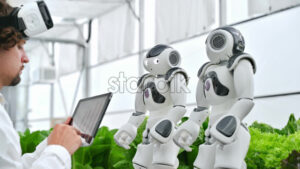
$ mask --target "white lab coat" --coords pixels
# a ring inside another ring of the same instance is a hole
[[[25,154],[22,156],[20,144],[20,139],[18,134],[14,128],[12,122],[3,106],[5,102],[4,96],[0,92],[0,169],[71,169],[71,158],[69,153],[64,147],[57,145],[47,145],[47,138],[40,144],[36,148],[35,152]]]

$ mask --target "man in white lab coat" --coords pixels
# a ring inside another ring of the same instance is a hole
[[[13,127],[12,122],[3,106],[5,99],[0,92],[0,169],[71,169],[71,160],[70,155],[74,153],[81,145],[80,133],[73,128],[73,127],[66,124],[60,124],[55,126],[54,129],[47,139],[46,139],[36,148],[35,152],[22,155],[19,136]],[[5,27],[7,28],[0,27],[0,89],[5,86],[15,86],[21,81],[20,76],[25,64],[29,62],[29,58],[27,57],[23,47],[24,47],[25,41],[21,33],[12,27]],[[12,8],[7,4],[5,0],[0,0],[0,17],[10,15]]]

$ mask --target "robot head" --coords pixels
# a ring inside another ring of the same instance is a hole
[[[208,36],[206,40],[206,51],[209,58],[213,63],[219,63],[219,62],[224,60],[228,60],[231,56],[239,54],[243,52],[245,47],[245,42],[243,37],[241,33],[236,29],[232,27],[222,27],[212,31]]]
[[[147,54],[145,59],[144,60],[144,66],[146,70],[155,75],[159,75],[166,74],[167,71],[172,68],[180,66],[181,60],[180,54],[170,46],[159,44],[161,45],[157,45],[150,50]]]

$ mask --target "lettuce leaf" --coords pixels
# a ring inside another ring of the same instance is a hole
[[[295,117],[292,113],[287,124],[283,129],[279,129],[273,128],[269,125],[262,123],[254,122],[249,128],[251,136],[251,140],[248,153],[245,160],[247,164],[248,169],[278,169],[293,165],[293,161],[299,157],[300,147],[300,119],[296,121]],[[119,147],[114,141],[113,137],[117,130],[115,129],[111,130],[107,127],[101,127],[98,132],[91,146],[87,147],[81,147],[72,157],[72,169],[133,169],[132,160],[136,152],[137,147],[142,141],[142,134],[145,129],[147,119],[146,118],[142,125],[139,127],[136,139],[131,143],[129,151]],[[184,169],[193,168],[193,163],[198,153],[198,149],[199,145],[205,142],[205,137],[204,132],[208,126],[209,118],[202,125],[198,138],[192,146],[192,152],[187,152],[181,149],[178,155],[179,163],[179,169]],[[36,131],[31,133],[28,128],[24,133],[19,132],[22,151],[22,153],[29,153],[34,151],[37,145],[47,137],[51,131]],[[188,118],[186,117],[181,120],[185,122]]]

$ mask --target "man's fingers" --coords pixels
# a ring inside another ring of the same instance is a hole
[[[72,118],[70,117],[68,117],[66,121],[65,120],[64,124],[69,125],[71,124]]]
[[[78,129],[74,128],[75,132],[79,135],[81,135],[81,133]]]

